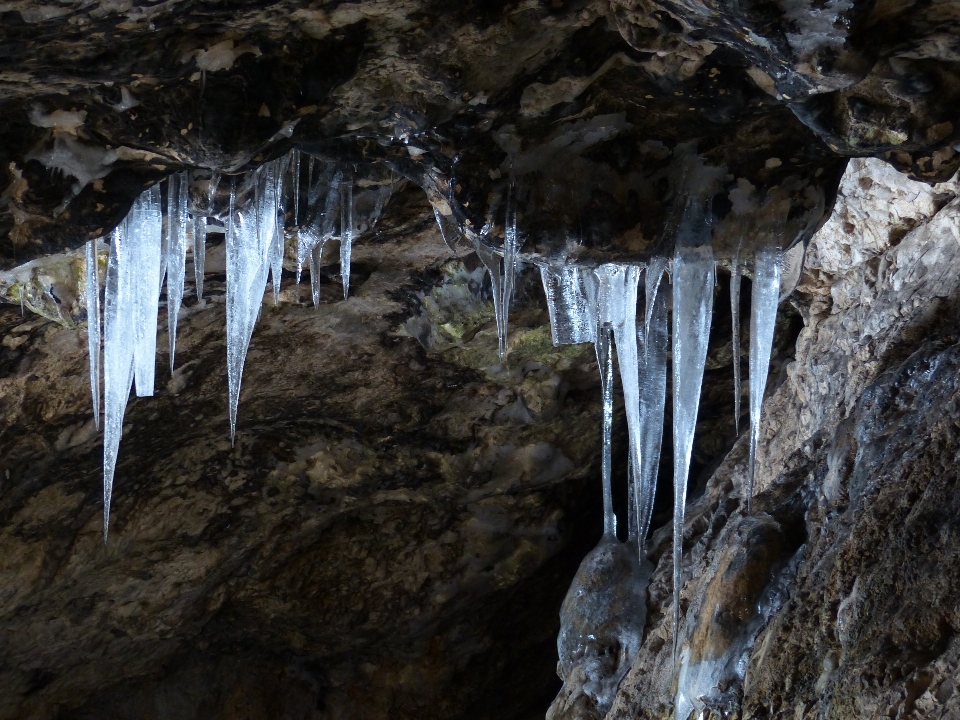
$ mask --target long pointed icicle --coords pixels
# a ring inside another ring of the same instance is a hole
[[[642,550],[650,527],[653,510],[661,450],[666,397],[667,359],[669,348],[668,315],[666,291],[661,288],[652,301],[653,308],[649,315],[650,323],[646,330],[646,339],[640,361],[640,412],[642,425],[640,435],[640,472],[634,475],[638,522],[638,539]]]
[[[299,149],[293,149],[291,153],[290,172],[291,176],[292,196],[292,204],[293,222],[294,226],[299,226],[299,209],[300,187],[300,159],[301,157]]]
[[[100,423],[100,370],[101,348],[100,295],[97,246],[98,239],[87,242],[86,249],[86,300],[88,335],[89,370],[92,403],[95,426],[99,431]]]
[[[104,318],[104,431],[103,491],[104,511],[103,525],[105,543],[108,535],[113,483],[125,409],[130,394],[133,377],[134,347],[135,342],[134,319],[133,275],[135,271],[127,244],[128,221],[126,219],[114,232],[111,245],[106,280]]]
[[[612,449],[613,395],[613,351],[612,342],[613,330],[608,324],[598,328],[595,349],[601,377],[602,399],[602,483],[604,522],[604,535],[616,538],[617,523],[613,508],[612,493]]]
[[[344,300],[348,298],[349,293],[352,249],[354,230],[353,195],[353,180],[351,175],[343,185],[343,195],[341,199],[341,241],[340,245],[341,277],[343,286]]]
[[[235,204],[235,187],[231,185],[230,206],[227,233],[227,331],[229,410],[231,438],[234,442],[240,388],[245,358],[261,306],[269,267],[269,253],[276,227],[274,216],[276,205],[277,180],[275,163],[270,163],[260,169],[264,176],[261,192],[257,193],[257,204],[252,208],[236,209]]]
[[[512,301],[517,271],[519,243],[517,231],[517,207],[516,190],[511,181],[508,191],[506,207],[504,241],[503,252],[503,275],[501,309],[501,333],[499,337],[499,350],[501,362],[505,359],[508,345],[509,312]]]
[[[127,218],[124,241],[127,247],[128,258],[133,268],[132,285],[135,322],[134,368],[137,396],[153,396],[154,388],[159,292],[161,280],[162,219],[160,185],[156,184],[142,194],[134,204]]]
[[[171,209],[168,215],[168,224],[170,228],[169,242],[166,249],[168,330],[169,344],[170,368],[172,375],[174,368],[178,317],[183,298],[186,261],[187,230],[188,180],[186,172],[169,177],[168,192],[172,197]]]
[[[207,219],[206,215],[200,215],[193,218],[193,251],[194,273],[197,301],[202,298],[205,270],[207,223]]]
[[[750,511],[753,492],[762,405],[769,368],[780,289],[780,251],[774,247],[757,250],[755,258],[755,268],[751,299],[749,374],[750,390],[750,427],[749,472],[747,499],[747,510]]]
[[[476,241],[475,246],[476,254],[486,269],[490,278],[496,324],[498,332],[498,339],[506,336],[503,327],[502,298],[503,279],[502,259],[496,252],[481,241]],[[498,341],[501,360],[503,356],[502,341]]]
[[[731,313],[732,325],[732,346],[734,381],[734,401],[735,431],[738,436],[741,411],[741,347],[740,342],[741,338],[740,323],[740,297],[742,273],[738,246],[738,251],[734,256],[730,284]]]
[[[674,659],[679,648],[679,628],[682,550],[685,503],[693,441],[708,345],[715,283],[715,267],[703,205],[696,200],[691,200],[678,233],[673,270],[673,434],[674,456],[673,604]]]

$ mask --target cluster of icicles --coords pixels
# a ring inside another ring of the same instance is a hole
[[[715,262],[701,202],[689,202],[678,228],[673,258],[657,256],[645,264],[610,263],[593,268],[556,263],[540,265],[554,345],[594,342],[601,376],[603,432],[602,477],[605,537],[617,536],[611,489],[613,398],[613,353],[616,349],[625,404],[629,443],[629,536],[643,554],[652,514],[662,438],[669,352],[673,359],[674,511],[674,630],[679,624],[679,595],[685,496],[714,299]],[[174,367],[177,321],[183,296],[188,242],[192,237],[197,298],[202,297],[208,215],[190,210],[188,174],[183,172],[167,179],[165,210],[159,183],[143,193],[111,237],[102,325],[104,409],[104,534],[107,538],[112,488],[125,408],[132,386],[139,397],[153,395],[159,298],[166,280],[171,373]],[[226,224],[226,317],[230,431],[234,438],[242,369],[270,274],[275,303],[278,299],[285,244],[285,204],[290,202],[297,241],[297,284],[305,261],[310,263],[313,302],[319,304],[319,266],[325,241],[338,237],[344,297],[349,293],[350,256],[354,235],[353,180],[349,170],[328,169],[325,198],[311,190],[312,218],[299,227],[301,157],[298,151],[262,166],[245,178],[246,201],[238,204],[236,179],[232,179]],[[775,247],[755,251],[750,328],[750,436],[748,510],[752,492],[761,406],[770,357],[779,293],[781,251]],[[509,310],[519,263],[520,239],[517,232],[515,203],[508,188],[502,250],[477,242],[475,250],[491,276],[501,359],[506,356]],[[88,243],[86,288],[89,323],[90,378],[95,416],[99,428],[101,357],[101,315],[96,240]],[[736,257],[731,285],[736,411],[740,415],[739,301],[742,258]],[[672,335],[664,276],[669,270],[672,280]],[[437,220],[446,240],[453,230],[438,213]],[[218,183],[216,173],[209,184],[208,212]],[[385,197],[378,198],[371,222],[380,215]],[[311,157],[306,186],[312,187],[313,161]]]

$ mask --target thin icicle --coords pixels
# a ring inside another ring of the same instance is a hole
[[[616,537],[617,523],[613,508],[612,493],[612,452],[611,448],[612,438],[613,406],[613,350],[612,346],[613,330],[609,325],[604,325],[598,329],[595,347],[601,377],[602,401],[602,485],[605,536]]]
[[[186,262],[188,193],[189,187],[187,173],[169,177],[168,192],[172,198],[171,210],[168,214],[168,225],[171,229],[166,250],[168,330],[171,375],[174,368],[178,317],[183,298]]]
[[[103,522],[105,543],[108,535],[113,483],[125,409],[130,394],[133,377],[135,334],[135,311],[133,282],[136,269],[129,252],[127,232],[129,227],[129,220],[125,220],[114,232],[110,250],[106,281],[104,319],[104,434],[103,489],[104,513]]]
[[[666,290],[661,288],[652,301],[652,312],[648,313],[650,319],[640,363],[640,414],[642,424],[640,434],[640,471],[635,474],[638,534],[639,546],[643,552],[651,521],[658,474],[662,440],[666,394],[667,370],[667,357],[669,348],[668,315]]]
[[[323,246],[329,238],[333,236],[336,213],[340,200],[340,185],[344,174],[340,171],[334,172],[330,169],[326,198],[322,213],[314,210],[315,204],[319,197],[319,189],[315,192],[312,187],[309,192],[312,199],[309,206],[313,215],[305,225],[298,229],[297,271],[297,282],[299,286],[303,263],[309,258],[311,275],[311,283],[315,306],[319,305],[319,269]],[[311,160],[311,171],[307,174],[312,175],[312,157]],[[323,182],[317,184],[318,189]]]
[[[514,290],[518,261],[519,241],[517,231],[517,207],[516,189],[511,181],[507,193],[503,255],[503,279],[501,309],[502,322],[500,328],[503,332],[499,337],[499,350],[501,362],[505,359],[508,343],[509,312]]]
[[[596,338],[596,327],[597,277],[593,271],[575,266],[552,267],[544,265],[540,268],[542,281],[548,307],[553,344],[557,346],[587,342],[594,342]]]
[[[757,251],[755,258],[755,265],[751,299],[749,374],[750,390],[750,426],[749,475],[746,511],[750,511],[753,492],[762,405],[769,368],[780,289],[780,251],[775,248],[765,248]]]
[[[87,241],[86,250],[86,301],[88,332],[89,375],[95,427],[99,430],[100,424],[100,369],[101,347],[100,302],[100,292],[98,268],[97,240]]]
[[[503,358],[503,348],[502,339],[505,335],[502,301],[503,278],[502,261],[500,257],[496,252],[481,241],[475,241],[475,250],[478,257],[487,270],[491,283],[495,320],[498,332],[499,345],[498,346],[501,359]]]
[[[740,296],[742,273],[742,268],[739,256],[740,248],[739,245],[733,259],[730,286],[732,329],[733,370],[734,374],[734,400],[735,432],[739,436],[739,423],[741,412],[741,367]]]
[[[681,569],[685,503],[693,441],[708,345],[715,283],[715,268],[704,204],[693,198],[688,204],[678,234],[673,266],[673,433],[674,455],[673,607],[674,653],[675,660],[679,644]]]
[[[284,233],[283,224],[284,212],[282,186],[282,179],[285,174],[285,160],[272,163],[276,165],[276,187],[272,195],[273,202],[272,213],[269,207],[264,208],[265,213],[272,214],[273,227],[269,251],[269,260],[273,291],[274,306],[278,305],[281,286],[282,270],[284,255]]]
[[[196,288],[196,294],[198,301],[202,298],[204,277],[205,273],[205,256],[207,228],[207,219],[206,215],[201,215],[193,218],[193,251],[194,273]]]
[[[290,174],[291,172],[293,224],[295,227],[299,227],[299,208],[300,186],[300,150],[295,148],[291,151]]]
[[[649,332],[652,314],[654,307],[654,299],[657,295],[661,283],[662,277],[667,268],[668,262],[668,258],[664,256],[655,256],[649,260],[645,274],[645,312],[644,333],[645,337]]]
[[[322,254],[325,244],[325,238],[314,245],[311,251],[310,262],[311,284],[312,301],[315,308],[319,308],[320,300],[321,282],[320,269],[322,261]]]
[[[160,186],[156,184],[141,195],[134,204],[126,220],[124,241],[127,247],[128,258],[133,267],[132,286],[135,321],[134,369],[137,396],[153,396],[156,356],[157,324],[161,266],[162,220]]]
[[[344,299],[348,298],[349,292],[352,246],[354,231],[353,192],[353,181],[352,176],[344,183],[341,201],[341,226],[340,257]]]

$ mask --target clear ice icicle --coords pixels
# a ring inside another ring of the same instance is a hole
[[[300,149],[293,149],[291,152],[290,171],[291,175],[293,223],[295,227],[299,225],[299,207],[300,185]]]
[[[750,394],[750,427],[749,472],[747,499],[747,510],[750,510],[753,492],[762,405],[769,368],[780,289],[780,251],[775,248],[763,248],[756,252],[751,301],[749,372]]]
[[[344,300],[348,298],[349,292],[352,246],[354,231],[353,195],[353,180],[351,176],[343,185],[343,195],[341,199],[341,240],[340,245],[341,277],[343,286]]]
[[[493,301],[496,326],[498,331],[499,349],[501,361],[503,357],[503,347],[502,340],[505,336],[503,325],[502,301],[503,295],[503,282],[502,261],[499,255],[490,247],[478,240],[475,244],[475,250],[478,257],[486,268],[491,281],[491,286]]]
[[[739,436],[739,424],[741,412],[741,368],[740,295],[742,275],[742,268],[740,263],[739,252],[739,247],[733,259],[730,286],[732,330],[732,346],[734,381],[734,398],[735,432]]]
[[[167,299],[170,367],[172,374],[174,368],[178,317],[183,298],[186,262],[187,229],[188,215],[188,178],[186,172],[170,177],[168,183],[168,193],[171,199],[168,215],[169,239],[166,247]]]
[[[608,326],[612,328],[615,340],[629,436],[629,471],[636,475],[640,467],[641,428],[639,374],[639,362],[636,321],[640,267],[630,265],[609,263],[600,266],[595,271],[598,280],[597,303],[597,316],[598,340],[601,327]],[[630,529],[631,538],[636,536],[636,527]]]
[[[712,249],[709,243],[710,231],[705,215],[703,203],[692,199],[687,206],[678,233],[673,270],[673,404],[674,485],[673,552],[673,603],[674,659],[679,646],[679,633],[681,569],[685,503],[693,441],[709,339],[715,281],[715,269]]]
[[[100,370],[101,348],[100,297],[98,270],[97,240],[87,241],[86,250],[86,278],[85,294],[87,314],[88,336],[89,371],[92,402],[95,426],[99,431],[100,423]]]
[[[666,291],[661,288],[652,301],[652,312],[648,313],[650,320],[646,330],[646,338],[640,360],[640,413],[641,419],[640,442],[640,469],[634,476],[637,512],[638,537],[641,550],[643,550],[651,521],[657,481],[662,440],[666,396],[667,356],[669,348],[668,315]]]
[[[575,266],[555,266],[543,265],[540,270],[549,313],[552,338],[554,346],[596,341],[596,328],[597,277],[593,271]]]
[[[207,219],[206,215],[200,215],[193,218],[193,251],[194,273],[196,288],[196,295],[199,301],[202,297],[204,276],[205,272],[205,257],[207,226]]]
[[[502,321],[500,326],[501,332],[499,339],[499,350],[501,362],[505,358],[507,349],[509,321],[509,311],[512,300],[517,271],[518,260],[519,240],[517,232],[517,206],[516,191],[511,181],[507,193],[503,255],[503,274],[501,310]]]
[[[598,330],[595,349],[601,377],[602,401],[602,483],[604,522],[604,535],[616,538],[617,523],[613,508],[612,493],[612,452],[611,448],[612,438],[613,406],[613,367],[612,328],[608,325],[603,325]]]
[[[161,278],[162,217],[160,187],[156,184],[138,197],[127,217],[123,241],[126,245],[127,257],[133,268],[132,282],[133,302],[135,320],[134,369],[137,396],[153,396],[154,388],[159,293]]]
[[[113,483],[125,409],[130,394],[133,376],[135,333],[134,277],[136,270],[129,252],[127,241],[128,219],[124,221],[114,232],[110,250],[105,289],[104,320],[104,457],[103,465],[104,538],[106,542],[108,532]]]
[[[273,225],[269,250],[270,273],[272,281],[274,305],[278,306],[279,302],[284,254],[284,232],[283,223],[284,213],[282,185],[282,178],[285,173],[284,161],[274,161],[271,166],[276,165],[276,186],[272,194],[273,204],[272,213],[269,207],[264,207],[264,213],[272,216]]]
[[[662,277],[667,268],[668,262],[668,258],[664,256],[653,256],[648,263],[645,275],[645,316],[644,331],[645,335],[649,332],[654,305],[654,299],[657,295],[662,279]]]
[[[226,245],[227,267],[227,343],[230,429],[232,443],[234,439],[240,387],[245,358],[262,302],[269,267],[269,254],[273,231],[276,225],[271,214],[275,208],[276,177],[273,167],[265,166],[264,191],[258,194],[258,204],[253,207],[235,208],[235,186],[231,186]]]

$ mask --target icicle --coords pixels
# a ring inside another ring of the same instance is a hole
[[[160,187],[158,183],[140,195],[134,204],[127,218],[124,241],[127,247],[128,258],[133,268],[132,286],[135,321],[134,368],[137,396],[153,396],[156,358],[157,324],[161,266],[162,222]]]
[[[340,186],[343,175],[341,171],[331,172],[323,211],[315,213],[308,223],[298,231],[297,272],[299,281],[304,261],[310,258],[311,284],[315,307],[319,304],[320,261],[324,243],[333,236],[336,212],[340,199]],[[316,196],[309,204],[312,209],[319,198],[319,189]],[[312,159],[309,174],[312,175]],[[315,190],[310,189],[311,197]]]
[[[93,411],[95,423],[95,427],[99,430],[100,424],[100,364],[101,350],[100,295],[98,269],[97,240],[87,241],[86,250],[86,300],[88,335],[89,372]]]
[[[129,217],[114,232],[110,251],[106,281],[104,317],[104,454],[103,470],[104,539],[106,543],[108,533],[113,482],[125,409],[132,386],[135,338],[135,303],[133,283],[136,270],[128,243]]]
[[[749,475],[746,511],[750,511],[753,492],[762,405],[769,368],[780,289],[780,250],[775,248],[765,248],[757,251],[755,258],[755,265],[751,299],[749,374],[750,390],[750,426]]]
[[[300,150],[295,148],[291,152],[291,160],[290,165],[291,171],[293,224],[295,227],[299,227],[299,208],[300,186]]]
[[[344,300],[348,298],[349,291],[352,244],[354,231],[353,194],[353,181],[352,176],[344,184],[341,202],[341,238],[340,247],[341,275],[343,286]]]
[[[475,250],[478,257],[487,270],[490,277],[496,325],[500,341],[498,346],[501,359],[503,358],[503,347],[502,340],[505,336],[502,300],[503,278],[501,258],[496,252],[481,241],[475,241]]]
[[[169,178],[168,192],[172,197],[171,211],[168,215],[168,226],[170,227],[169,242],[166,249],[168,330],[171,375],[174,368],[176,343],[177,323],[183,296],[186,264],[188,189],[189,191],[188,177],[185,172]]]
[[[270,165],[275,167],[275,180],[276,186],[272,194],[272,210],[268,207],[264,208],[272,217],[273,226],[269,250],[270,256],[270,273],[272,280],[274,305],[278,306],[279,302],[284,254],[284,232],[283,225],[284,211],[282,185],[282,179],[286,172],[286,158],[280,161],[276,161]]]
[[[647,335],[650,329],[652,314],[654,307],[654,299],[657,295],[661,283],[662,277],[667,268],[668,262],[668,258],[664,256],[655,256],[650,259],[645,274],[645,313],[644,334]]]
[[[196,288],[196,294],[198,301],[202,298],[203,286],[205,270],[205,252],[207,229],[207,217],[204,215],[194,217],[193,240],[193,251],[194,273]]]
[[[462,235],[456,224],[450,216],[444,216],[434,207],[433,212],[443,239],[448,248],[455,254],[459,251],[458,245],[462,239]],[[382,203],[382,201],[378,199],[378,203]]]
[[[613,329],[615,340],[629,434],[629,466],[635,474],[640,467],[640,451],[641,429],[639,380],[639,362],[636,320],[640,267],[611,263],[599,266],[595,272],[598,281],[597,304],[597,324],[599,337],[599,328],[606,325]]]
[[[678,233],[673,270],[673,428],[674,462],[673,599],[674,659],[679,646],[679,633],[681,569],[685,503],[692,447],[709,338],[715,280],[713,253],[709,243],[710,231],[705,214],[704,203],[692,198],[688,203]]]
[[[641,429],[640,434],[640,468],[634,475],[639,547],[643,552],[652,516],[660,458],[666,397],[667,355],[669,349],[668,318],[666,291],[661,289],[654,296],[647,314],[650,319],[646,329],[646,337],[639,367]]]
[[[742,269],[739,258],[739,246],[734,257],[730,285],[732,332],[733,367],[734,377],[734,398],[735,432],[739,436],[739,423],[741,412],[741,367],[740,296],[742,273]]]
[[[232,443],[234,440],[240,387],[245,358],[260,309],[269,268],[269,253],[276,226],[275,217],[277,184],[276,167],[272,163],[263,167],[263,189],[258,195],[259,204],[252,208],[235,209],[235,186],[231,185],[230,206],[227,235],[227,336],[229,409]]]
[[[548,307],[553,344],[557,346],[587,342],[596,342],[596,327],[597,277],[593,271],[575,266],[562,266],[557,268],[545,265],[540,268],[542,281]]]
[[[517,206],[516,189],[511,181],[508,191],[506,207],[504,243],[503,254],[503,278],[502,323],[502,334],[499,339],[500,357],[502,362],[505,358],[507,349],[509,319],[509,312],[512,301],[517,270],[519,243],[517,232]]]
[[[617,522],[613,509],[612,494],[612,453],[611,449],[613,412],[613,377],[612,328],[608,325],[604,325],[598,329],[595,349],[601,377],[602,399],[602,482],[604,521],[604,535],[616,538]]]

